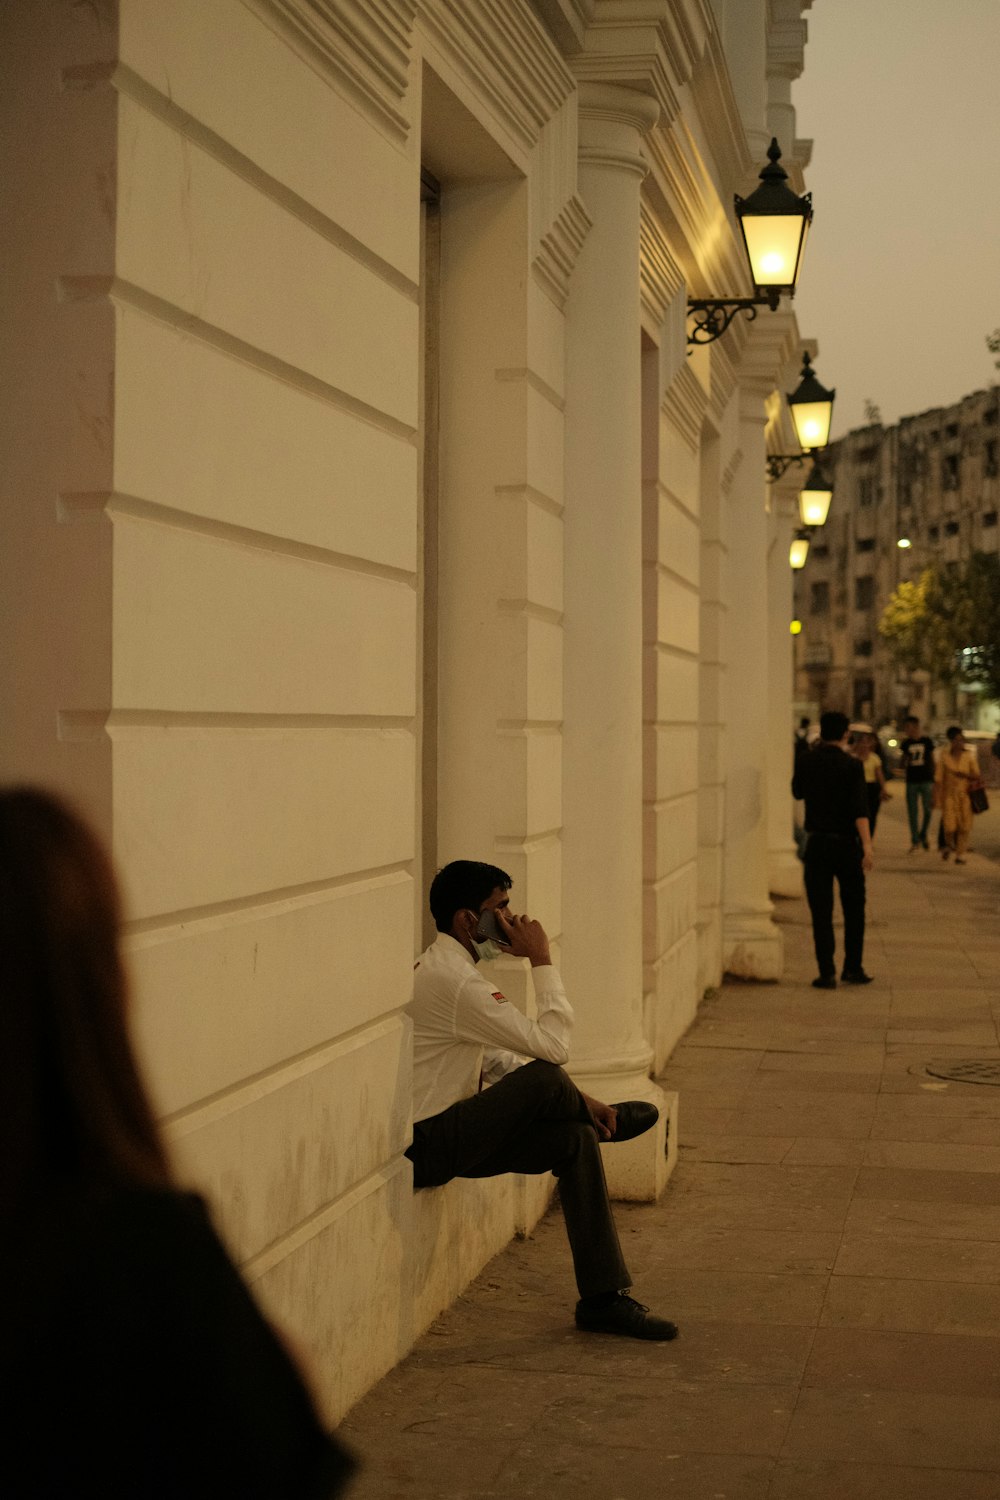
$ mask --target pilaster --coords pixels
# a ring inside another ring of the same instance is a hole
[[[768,883],[772,896],[797,897],[803,894],[803,876],[792,833],[793,816],[790,786],[793,768],[793,675],[791,623],[793,574],[788,560],[790,542],[799,521],[798,494],[805,472],[797,467],[771,487],[767,568],[768,646]]]
[[[768,894],[768,601],[761,583],[767,576],[766,403],[776,384],[773,372],[784,363],[773,355],[774,329],[760,335],[753,329],[741,363],[738,414],[741,462],[733,478],[728,515],[726,678],[727,704],[725,837],[723,863],[723,964],[726,971],[745,979],[777,980],[783,970],[783,939],[772,919],[773,907]]]
[[[631,88],[591,80],[580,85],[579,193],[592,222],[572,279],[567,307],[567,495],[565,517],[563,852],[563,969],[577,1015],[571,1070],[586,1091],[611,1102],[630,1097],[652,1099],[662,1110],[658,1127],[636,1141],[609,1149],[605,1163],[614,1196],[655,1199],[666,1180],[665,1142],[667,1101],[649,1078],[653,1055],[642,1029],[642,607],[640,303],[640,186],[645,170],[640,144],[660,113],[655,98]]]

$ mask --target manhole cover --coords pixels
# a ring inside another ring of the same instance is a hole
[[[931,1062],[925,1065],[925,1072],[933,1077],[950,1081],[973,1084],[1000,1086],[1000,1059],[961,1059]]]

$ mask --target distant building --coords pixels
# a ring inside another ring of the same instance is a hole
[[[973,393],[949,408],[934,408],[889,427],[874,424],[851,432],[830,448],[828,468],[834,480],[834,499],[826,526],[815,534],[805,567],[795,576],[795,612],[803,627],[796,639],[796,698],[805,710],[841,707],[856,718],[879,724],[894,722],[910,708],[934,725],[954,718],[973,728],[994,706],[981,704],[977,692],[941,688],[928,682],[927,674],[898,667],[877,626],[892,592],[903,580],[916,580],[927,565],[959,565],[975,551],[998,551],[1000,494],[1000,390],[993,388]]]

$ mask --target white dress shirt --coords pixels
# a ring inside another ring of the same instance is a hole
[[[568,1060],[573,1014],[557,970],[551,964],[532,968],[538,1015],[537,1021],[528,1020],[487,977],[480,973],[471,954],[452,936],[440,933],[415,964],[413,997],[409,1010],[413,1025],[414,1061],[414,1121],[436,1115],[459,1100],[476,1094],[482,1081],[494,1082],[530,1057],[564,1065]]]

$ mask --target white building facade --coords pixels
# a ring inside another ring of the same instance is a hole
[[[414,957],[430,938],[425,889],[436,867],[455,857],[490,859],[514,876],[513,904],[545,922],[578,1017],[570,1070],[589,1091],[612,1100],[643,1095],[664,1104],[660,1129],[607,1157],[615,1193],[649,1199],[663,1190],[678,1114],[652,1081],[722,972],[777,979],[783,959],[770,896],[800,889],[791,844],[791,487],[766,485],[765,455],[793,441],[779,395],[794,382],[802,347],[791,311],[739,319],[715,345],[688,351],[686,297],[749,292],[730,205],[753,188],[772,134],[798,192],[810,144],[797,140],[789,87],[802,68],[807,0],[106,0],[13,0],[5,14],[3,113],[10,163],[5,329],[3,776],[52,784],[78,801],[112,843],[127,892],[137,1035],[181,1170],[209,1195],[222,1229],[263,1301],[311,1349],[331,1417],[345,1411],[514,1233],[538,1219],[549,1183],[510,1178],[412,1194],[409,1163],[410,1059],[405,1014]],[[512,963],[503,988],[528,1006],[527,976]]]

